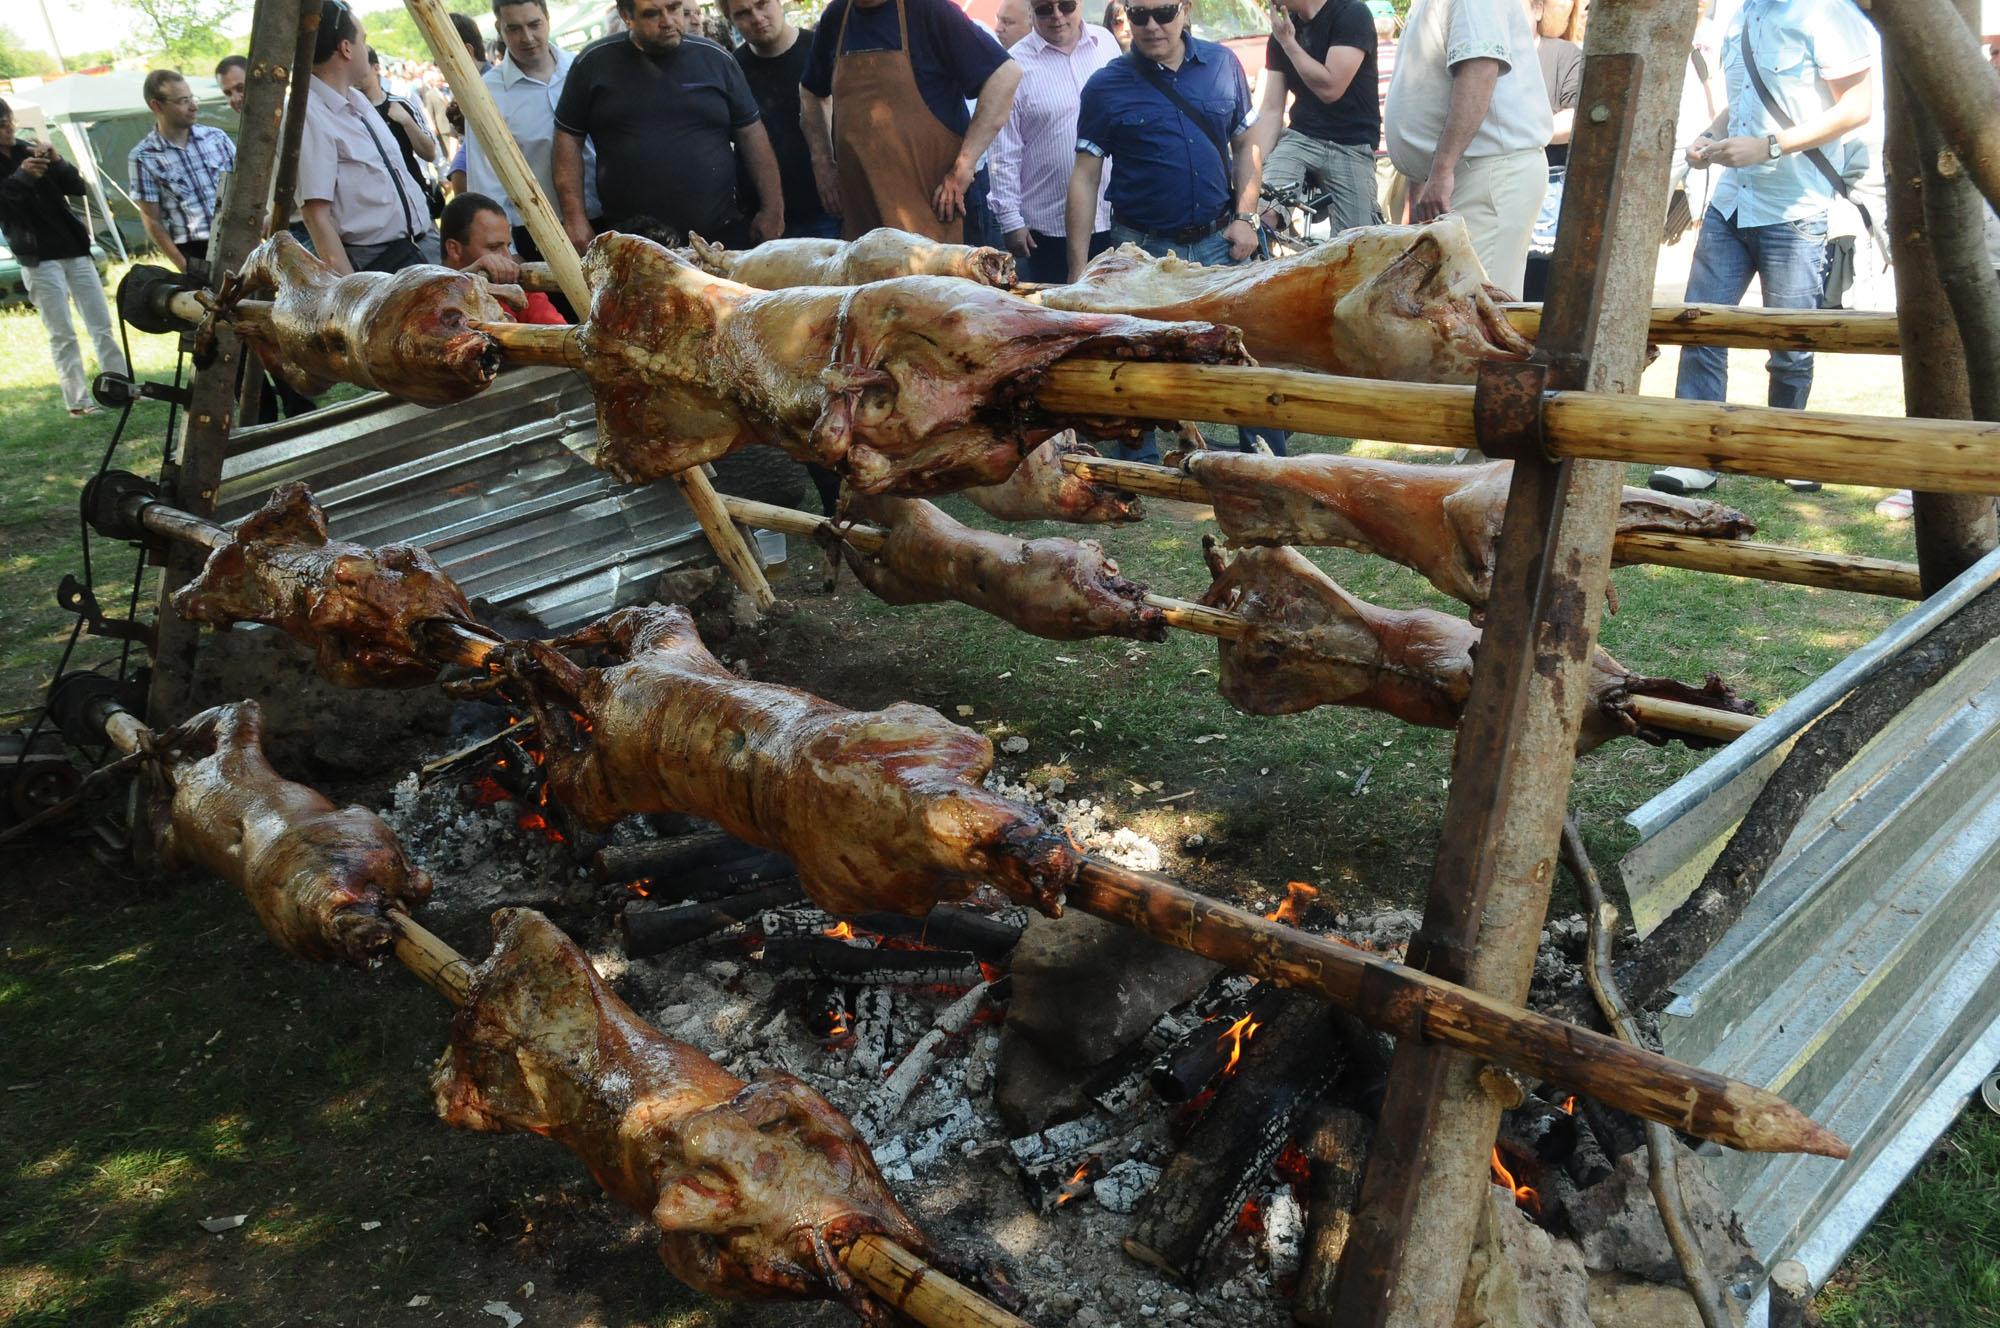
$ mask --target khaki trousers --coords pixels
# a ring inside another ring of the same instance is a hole
[[[1522,289],[1533,230],[1547,186],[1547,163],[1543,149],[1531,148],[1507,153],[1461,159],[1455,171],[1451,210],[1463,218],[1476,253],[1491,283],[1517,298]],[[1406,189],[1413,194],[1420,181],[1404,181]]]

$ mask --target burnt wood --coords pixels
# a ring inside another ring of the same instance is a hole
[[[1269,984],[1259,984],[1240,1002],[1227,1006],[1188,1033],[1156,1061],[1148,1072],[1148,1080],[1157,1096],[1168,1103],[1183,1103],[1195,1099],[1217,1079],[1228,1063],[1237,1040],[1228,1031],[1246,1014],[1255,1025],[1267,1025],[1280,1007],[1281,990]],[[1251,1043],[1243,1043],[1246,1052]]]
[[[1340,1328],[1340,1319],[1335,1307],[1335,1283],[1340,1260],[1351,1232],[1373,1129],[1371,1120],[1349,1107],[1322,1104],[1312,1112],[1302,1143],[1311,1168],[1306,1241],[1301,1254],[1301,1275],[1293,1310],[1293,1319],[1312,1328]]]
[[[605,883],[620,883],[643,878],[658,881],[684,873],[737,862],[764,855],[761,850],[722,830],[713,830],[633,844],[607,846],[596,854],[593,865],[598,880]]]
[[[747,920],[768,909],[803,901],[804,893],[795,877],[718,900],[659,907],[637,904],[628,905],[620,920],[627,955],[634,958],[648,957],[701,938]]]
[[[765,943],[761,964],[778,978],[822,981],[852,985],[929,985],[968,986],[984,980],[976,958],[970,951],[914,950],[857,947],[826,936],[769,938]]]

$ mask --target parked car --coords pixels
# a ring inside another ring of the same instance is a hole
[[[24,270],[4,243],[0,243],[0,307],[18,304],[32,304],[27,288]],[[92,243],[91,256],[102,280],[108,278],[110,263],[109,255],[98,244]]]

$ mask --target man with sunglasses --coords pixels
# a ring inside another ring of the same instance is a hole
[[[174,267],[186,272],[190,261],[205,260],[223,175],[235,168],[236,152],[227,133],[198,123],[199,105],[184,77],[177,70],[159,69],[148,73],[141,92],[155,119],[155,126],[128,154],[130,194],[137,205],[148,236]]]
[[[1123,53],[1110,31],[1084,20],[1077,0],[1032,0],[1031,31],[1009,49],[1010,58],[1024,70],[1009,118],[997,136],[989,158],[992,178],[991,206],[1008,248],[1015,254],[1022,280],[1058,283],[1068,280],[1066,201],[1075,157],[1076,126],[1082,88],[1097,71],[1120,57]],[[1092,221],[1087,253],[1094,255],[1109,245],[1110,212],[1100,188]]]
[[[1127,6],[1134,37],[1130,55],[1110,62],[1089,78],[1081,93],[1073,164],[1065,208],[1065,240],[1070,278],[1079,277],[1087,260],[1101,187],[1111,207],[1110,243],[1132,243],[1157,256],[1173,255],[1198,263],[1224,266],[1249,260],[1259,251],[1257,205],[1262,163],[1253,133],[1250,94],[1242,66],[1228,49],[1187,33],[1187,0]],[[1278,430],[1239,430],[1245,450],[1258,438],[1283,455],[1286,435]],[[1157,451],[1150,432],[1128,457],[1156,460]],[[1108,187],[1103,183],[1106,160],[1113,165]]]

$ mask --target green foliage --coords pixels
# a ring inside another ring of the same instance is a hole
[[[129,44],[135,51],[158,56],[160,62],[173,67],[203,71],[235,48],[236,43],[222,28],[245,8],[242,0],[119,0],[120,6],[129,11],[136,25]]]
[[[406,8],[397,5],[359,16],[368,42],[384,59],[427,60],[431,58],[428,46]],[[467,14],[479,21],[482,34],[490,38],[493,34],[491,0],[446,0],[445,7],[448,11]]]
[[[11,28],[0,26],[0,79],[47,74],[55,71],[55,62],[49,55],[26,44]]]

